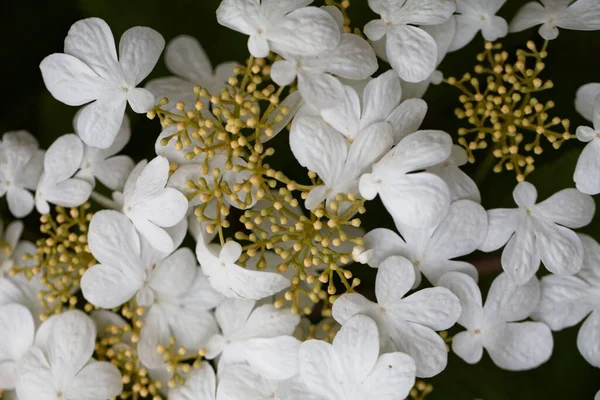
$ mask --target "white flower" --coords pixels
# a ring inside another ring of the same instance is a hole
[[[84,152],[81,163],[80,168],[75,177],[86,181],[94,187],[97,179],[108,188],[112,190],[122,190],[126,180],[133,169],[134,163],[130,157],[125,155],[117,155],[126,145],[129,141],[131,134],[129,120],[125,115],[120,129],[112,145],[108,149],[103,149],[86,145],[84,147]]]
[[[449,50],[451,52],[456,51],[464,47],[471,42],[477,33],[481,31],[484,39],[489,42],[493,42],[507,35],[508,31],[508,25],[505,19],[495,15],[507,0],[456,0],[457,6],[456,12],[460,14],[455,16],[457,24],[457,31]]]
[[[360,194],[367,200],[371,200],[379,195],[386,209],[398,223],[419,228],[427,228],[439,224],[446,216],[450,203],[450,196],[448,187],[440,177],[427,172],[415,172],[438,164],[446,160],[450,156],[452,147],[452,139],[447,133],[440,131],[418,131],[407,136],[394,148],[372,167],[372,173],[363,175],[360,180],[359,185]]]
[[[539,30],[539,34],[546,40],[552,40],[557,38],[559,34],[558,27],[571,30],[587,31],[600,29],[600,3],[596,0],[578,0],[573,2],[573,0],[540,0],[541,4],[535,1],[526,3],[517,13],[511,22],[509,28],[510,32],[518,32],[541,24]]]
[[[593,122],[594,116],[594,112],[596,100],[600,95],[600,83],[589,83],[584,85],[579,88],[576,94],[575,105],[576,110],[588,121]]]
[[[437,25],[446,22],[457,8],[454,0],[409,0],[405,1],[389,0],[369,0],[369,6],[376,13],[380,15],[382,19],[370,21],[363,30],[369,39],[376,41],[386,37],[386,55],[393,68],[402,79],[411,82],[419,82],[429,77],[434,70],[436,65],[437,47],[434,39],[422,29],[413,25]]]
[[[122,198],[122,211],[131,221],[142,236],[154,247],[161,252],[168,253],[174,249],[173,240],[165,229],[176,225],[184,219],[188,206],[188,201],[182,193],[173,188],[166,187],[169,177],[169,162],[164,156],[159,156],[148,162],[144,160],[138,163],[131,173],[125,183]]]
[[[33,209],[34,205],[34,197],[28,190],[35,190],[43,169],[43,161],[44,155],[43,151],[38,150],[38,142],[31,134],[25,131],[17,131],[15,132],[8,132],[3,135],[0,144],[0,198],[6,194],[9,211],[17,218],[22,218],[29,214]]]
[[[274,82],[281,86],[290,85],[299,74],[303,79],[299,81],[299,86],[313,75],[318,75],[326,73],[330,73],[347,79],[358,80],[366,79],[376,72],[378,67],[377,59],[373,48],[360,36],[342,31],[341,40],[335,49],[329,49],[320,54],[314,55],[297,55],[280,53],[284,60],[278,60],[272,65],[271,76]],[[343,28],[343,16],[338,7],[328,6],[322,8],[332,15],[339,25],[341,31]]]
[[[235,62],[228,62],[220,64],[215,69],[199,42],[193,37],[186,35],[180,35],[173,39],[167,46],[165,50],[165,62],[168,70],[176,76],[154,79],[145,86],[158,98],[167,97],[169,101],[169,108],[175,108],[178,101],[183,101],[188,109],[193,108],[196,101],[194,87],[198,85],[207,90],[213,95],[219,95],[221,89],[225,87],[229,78],[234,75],[234,68],[239,64]]]
[[[324,200],[330,201],[339,193],[357,193],[359,177],[370,171],[372,165],[376,162],[396,143],[410,133],[415,131],[423,120],[427,107],[423,101],[418,99],[400,103],[402,93],[399,79],[391,70],[367,83],[361,97],[353,87],[342,85],[338,80],[330,76],[323,76],[300,89],[307,103],[320,108],[318,115],[312,115],[310,111],[297,115],[294,120],[290,134],[290,144],[292,151],[300,164],[317,173],[324,183],[316,187],[310,192],[305,204],[308,209],[313,209]]]
[[[375,229],[366,234],[364,238],[366,251],[365,256],[369,265],[376,268],[390,256],[403,256],[412,262],[416,273],[414,285],[415,289],[421,282],[421,272],[432,284],[437,285],[439,280],[446,272],[455,271],[466,273],[476,279],[478,275],[475,267],[469,263],[452,259],[467,255],[475,251],[484,239],[487,232],[487,216],[485,210],[478,204],[469,200],[461,200],[453,202],[446,218],[438,226],[428,229],[411,228],[405,225],[397,224],[397,228],[402,237],[391,230],[380,228]]]
[[[64,54],[53,54],[45,58],[40,65],[43,78],[47,88],[54,97],[67,105],[78,106],[92,102],[83,109],[77,120],[77,132],[86,144],[94,147],[107,148],[111,146],[121,126],[127,102],[136,113],[146,113],[155,105],[154,97],[148,90],[136,87],[153,69],[164,47],[164,40],[160,34],[148,27],[135,27],[126,31],[121,38],[119,45],[120,61],[117,57],[117,53],[112,33],[106,22],[98,18],[89,18],[73,23],[65,40]]]
[[[600,99],[599,97],[594,108],[593,121],[594,129],[584,126],[578,127],[576,132],[578,140],[588,143],[580,155],[578,160],[573,178],[576,184],[577,189],[582,192],[587,194],[594,195],[600,193]]]
[[[439,284],[448,288],[457,295],[461,302],[462,313],[457,323],[468,329],[453,336],[452,348],[455,353],[469,364],[476,364],[481,358],[485,347],[494,363],[501,368],[514,371],[533,369],[550,359],[553,347],[552,333],[546,324],[538,322],[515,322],[527,318],[537,306],[540,296],[540,283],[535,277],[522,285],[515,285],[505,273],[500,274],[493,282],[488,293],[486,303],[482,307],[482,298],[480,290],[474,280],[467,275],[457,272],[450,272],[442,277]]]
[[[89,199],[92,190],[92,186],[84,180],[73,177],[78,170],[83,158],[84,152],[84,145],[80,139],[74,134],[68,134],[60,137],[49,147],[45,154],[43,163],[44,171],[39,180],[35,196],[36,209],[41,214],[46,214],[50,212],[50,208],[49,203],[65,207],[75,207],[81,205]]]
[[[220,250],[214,245],[206,245],[200,237],[197,243],[196,252],[197,258],[212,287],[220,293],[229,298],[259,300],[278,292],[289,286],[290,281],[279,273],[269,272],[247,269],[235,264],[242,253],[242,246],[234,241],[227,242]]]
[[[375,287],[377,302],[372,302],[360,294],[356,293],[344,294],[333,303],[333,316],[342,326],[352,317],[359,314],[367,315],[377,323],[383,352],[402,351],[414,358],[417,367],[416,375],[420,377],[432,377],[443,371],[447,364],[447,352],[445,342],[435,331],[448,329],[454,325],[461,313],[460,301],[448,289],[439,287],[422,289],[403,299],[415,282],[415,271],[411,261],[399,256],[390,256],[379,265]]]
[[[560,275],[571,275],[579,271],[583,262],[583,250],[580,238],[570,228],[579,228],[591,223],[595,210],[595,204],[592,198],[574,189],[565,189],[536,205],[537,190],[531,183],[521,182],[514,188],[513,197],[519,208],[515,209],[496,209],[488,211],[489,227],[487,237],[479,249],[486,252],[497,250],[508,242],[502,253],[501,262],[504,270],[516,284],[525,284],[534,276],[539,267],[541,260],[550,272]]]
[[[463,147],[458,145],[453,145],[451,154],[449,158],[443,162],[439,164],[426,169],[426,171],[433,173],[443,179],[446,183],[450,191],[451,201],[466,199],[481,203],[481,196],[478,188],[474,181],[458,167],[465,165],[468,161],[467,153]]]
[[[18,369],[18,363],[33,346],[34,342],[35,326],[34,320],[29,310],[21,304],[8,304],[0,306],[0,330],[2,333],[2,343],[0,346],[0,390],[11,390],[15,388],[19,376]]]
[[[259,400],[324,400],[321,396],[310,394],[299,378],[294,378],[287,380],[276,380],[263,378],[253,370],[250,366],[243,364],[236,364],[225,367],[223,371],[219,372],[219,383],[217,393],[217,400],[224,400],[246,399]]]
[[[218,365],[218,372],[230,364],[241,363],[248,363],[255,372],[268,379],[288,379],[298,374],[298,347],[300,343],[297,339],[291,336],[300,320],[299,316],[293,313],[288,309],[277,309],[271,304],[262,305],[255,308],[256,301],[247,300],[227,299],[218,306],[215,313],[221,332],[210,339],[206,347],[206,359],[213,359],[219,356]]]
[[[593,239],[586,235],[579,235],[585,251],[585,256],[582,270],[576,276],[564,276],[548,275],[541,279],[541,297],[540,302],[532,317],[549,325],[551,329],[556,331],[573,326],[585,320],[578,333],[577,344],[579,351],[588,362],[596,367],[600,368],[600,245]]]
[[[380,356],[379,337],[377,326],[371,318],[363,315],[357,315],[344,324],[331,344],[318,340],[309,340],[301,344],[299,353],[301,377],[307,388],[314,394],[329,400],[392,400],[406,398],[414,384],[416,368],[414,360],[408,355],[398,352],[384,354]]]
[[[18,398],[22,400],[53,400],[57,399],[72,400],[103,400],[119,395],[122,390],[121,375],[115,366],[107,362],[97,362],[91,359],[94,350],[96,335],[94,324],[90,318],[82,312],[77,310],[71,310],[50,318],[41,326],[36,335],[35,346],[24,357],[19,366],[19,379],[16,387]]]
[[[10,274],[11,269],[15,266],[30,266],[35,265],[35,260],[24,260],[25,254],[36,255],[36,246],[32,243],[28,241],[19,241],[24,228],[23,222],[19,221],[14,221],[7,225],[5,231],[3,221],[0,219],[0,279],[8,279]]]
[[[217,19],[220,24],[229,28],[250,36],[248,42],[248,48],[252,56],[260,58],[266,57],[271,52],[308,56],[316,55],[335,48],[340,41],[340,31],[336,22],[332,16],[325,11],[315,7],[305,7],[313,2],[313,0],[283,1],[254,0],[223,0],[217,10]]]
[[[216,400],[216,378],[215,373],[212,367],[208,362],[204,361],[199,369],[193,371],[186,378],[184,385],[170,389],[168,399],[171,400]]]

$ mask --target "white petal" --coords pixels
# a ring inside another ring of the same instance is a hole
[[[65,393],[68,398],[74,398],[84,400],[94,400],[114,397],[118,395],[122,392],[123,386],[121,379],[121,375],[117,367],[107,362],[92,362],[79,371]]]
[[[64,207],[76,207],[81,205],[87,201],[91,195],[92,189],[91,185],[89,183],[79,179],[68,179],[44,190],[44,196],[46,201]]]
[[[242,329],[231,336],[238,340],[260,337],[272,337],[290,335],[292,334],[296,326],[300,321],[299,316],[294,314],[288,309],[276,309],[270,304],[266,304],[256,308],[250,315],[244,325]]]
[[[115,94],[114,96],[105,96],[86,106],[81,112],[77,120],[77,131],[82,140],[88,145],[93,147],[106,148],[110,147],[114,141],[122,124],[126,106],[126,99],[124,95]]]
[[[544,8],[540,3],[532,1],[525,4],[517,13],[513,19],[511,20],[509,28],[510,32],[518,32],[543,23],[546,19],[546,12]]]
[[[212,367],[208,362],[204,361],[200,369],[196,370],[187,377],[184,385],[173,388],[169,390],[169,400],[214,400],[216,388],[216,380],[215,373]],[[224,376],[230,376],[225,373],[221,378],[221,386],[225,387],[224,382],[228,379]],[[234,374],[236,378],[241,376],[238,374]],[[228,380],[231,382],[236,382],[236,380]]]
[[[332,309],[332,315],[335,320],[342,325],[346,323],[349,319],[358,314],[362,314],[367,315],[371,309],[377,306],[376,304],[370,301],[360,294],[356,293],[346,293],[335,300]]]
[[[406,244],[398,234],[388,229],[382,228],[377,228],[366,234],[364,238],[365,249],[370,250],[372,249],[372,256],[369,261],[369,266],[376,268],[389,256],[407,254],[408,250],[409,250]]]
[[[515,285],[506,273],[501,273],[493,282],[488,293],[484,309],[489,312],[493,312],[496,318],[504,322],[510,322],[522,320],[528,318],[536,307],[540,299],[541,293],[540,284],[536,276],[528,282],[522,285]]]
[[[533,369],[546,362],[551,357],[553,346],[553,341],[552,334],[547,325],[537,322],[522,322],[520,323],[508,323],[501,329],[494,333],[494,338],[486,338],[486,343],[485,347],[490,355],[495,364],[504,369],[512,371],[519,371]]]
[[[422,130],[411,134],[402,139],[398,145],[393,150],[393,157],[397,162],[398,173],[415,171],[429,167],[440,163],[448,159],[452,151],[452,140],[449,134],[442,131],[430,130]]]
[[[328,195],[328,187],[324,185],[320,185],[315,187],[309,192],[305,201],[305,207],[309,210],[313,210],[321,204],[327,199]]]
[[[400,398],[404,398],[408,395],[414,384],[415,378],[415,363],[408,355],[400,353],[389,353],[381,356],[367,378],[362,384],[364,393],[368,393],[373,399],[392,400]]]
[[[508,23],[504,18],[496,16],[492,16],[482,28],[482,32],[483,36],[486,41],[495,41],[506,36],[508,32]]]
[[[334,107],[338,104],[339,99],[347,97],[345,86],[336,78],[328,74],[312,74],[299,71],[298,76],[298,88],[301,94],[305,104],[309,104],[318,111],[314,115],[320,115],[320,111]]]
[[[170,336],[175,338],[180,345],[186,349],[188,355],[192,355],[200,348],[206,346],[211,338],[218,334],[219,330],[215,319],[211,312],[207,310],[201,311],[187,308],[184,303],[176,304],[166,303],[160,306],[164,314],[170,330]]]
[[[256,34],[251,34],[248,40],[248,49],[251,55],[257,58],[264,58],[268,56],[270,51],[270,48],[268,40],[264,36]]]
[[[165,46],[165,42],[162,36],[157,32],[151,28],[138,26],[131,28],[124,32],[120,40],[119,47],[119,61],[122,68],[125,79],[131,86],[136,86],[145,78],[150,74],[157,62]]]
[[[387,26],[383,20],[372,20],[366,24],[364,28],[364,33],[370,40],[374,41],[378,41],[382,39],[386,35],[387,31]]]
[[[267,399],[273,395],[272,391],[268,385],[263,380],[259,374],[246,364],[235,364],[233,365],[228,365],[223,371],[219,371],[219,383],[216,397],[220,400],[231,400],[247,398],[258,399]],[[205,400],[203,399],[211,400],[215,398],[214,392],[204,397],[198,397],[198,395],[190,392],[189,397],[182,397],[178,393],[175,398],[170,391],[168,398],[178,400]]]
[[[588,142],[595,138],[596,136],[596,132],[593,128],[585,126],[579,126],[576,131],[576,133],[577,139],[583,142]]]
[[[582,193],[578,190],[574,189],[564,189],[535,206],[535,215],[549,220],[561,225],[571,228],[580,228],[589,224],[594,216],[595,210],[595,203],[591,196]],[[598,148],[600,151],[600,141],[598,141]]]
[[[118,156],[112,157],[94,166],[94,174],[98,179],[101,182],[111,190],[121,190],[123,187],[128,176],[134,167],[134,161],[128,156],[122,155]]]
[[[125,216],[118,212],[110,210],[105,210],[95,213],[90,223],[88,237],[88,244],[92,254],[96,260],[103,264],[115,264],[128,265],[132,267],[137,267],[139,263],[140,247],[139,238],[132,224]]]
[[[309,340],[301,344],[299,351],[300,374],[308,389],[316,393],[331,399],[342,398],[342,393],[336,382],[343,380],[343,371],[340,370],[340,366],[335,358],[334,350],[330,344],[320,340]]]
[[[233,264],[229,265],[226,270],[225,275],[221,271],[217,272],[211,269],[209,265],[200,261],[204,272],[208,277],[213,288],[227,297],[258,300],[274,294],[284,289],[290,285],[289,280],[278,273],[274,273],[261,271],[251,271]],[[221,268],[218,264],[216,267]]]
[[[84,297],[87,301],[96,306],[109,309],[120,306],[132,298],[136,292],[142,288],[143,282],[143,277],[141,271],[134,275],[126,269],[119,266],[112,266],[99,264],[88,269],[81,278],[81,289]]]
[[[402,92],[398,76],[393,71],[389,71],[368,82],[363,94],[363,108],[360,122],[363,129],[377,122],[385,121],[398,106],[402,96]]]
[[[538,269],[540,264],[540,257],[536,240],[536,232],[529,218],[527,218],[521,225],[509,241],[502,253],[501,262],[503,269],[517,285],[526,283],[534,276]]]
[[[297,75],[297,70],[296,65],[293,61],[279,60],[272,65],[271,72],[271,76],[274,82],[281,86],[286,86],[291,84],[295,80]]]
[[[41,62],[40,67],[44,83],[51,94],[58,100],[68,105],[77,106],[87,103],[96,99],[101,96],[106,89],[106,83],[96,73],[80,60],[72,56],[65,54],[53,54],[48,56]]]
[[[134,206],[132,213],[138,217],[142,216],[158,226],[163,227],[172,227],[179,223],[184,218],[188,208],[188,202],[185,196],[177,190],[172,188],[165,188],[157,194]]]
[[[286,128],[304,104],[300,92],[298,91],[289,94],[279,105],[282,107],[287,107],[287,114],[283,115],[281,107],[271,113],[267,120],[267,124],[271,124],[271,128],[273,132],[271,136],[266,136],[266,129],[262,129],[260,137],[263,143],[264,143],[270,140]],[[283,118],[276,123],[277,116],[283,116]]]
[[[408,135],[417,131],[422,123],[427,112],[427,103],[421,99],[407,99],[400,104],[387,118],[386,120],[392,124],[394,135],[394,143],[396,144],[406,137]]]
[[[84,150],[83,144],[79,138],[73,134],[68,134],[60,137],[48,148],[44,160],[44,170],[49,180],[54,183],[63,181],[73,176],[78,169],[82,159]]]
[[[378,269],[375,289],[377,298],[379,303],[385,306],[391,306],[396,304],[401,301],[403,297],[413,286],[415,279],[415,270],[413,264],[405,258],[400,256],[392,256],[387,258],[380,264]]]
[[[528,182],[519,182],[513,191],[513,197],[516,204],[521,208],[529,208],[534,206],[536,202],[537,198],[537,191],[534,185]]]
[[[483,347],[474,335],[469,331],[464,331],[454,335],[452,342],[452,351],[469,364],[475,364],[479,362],[483,354]]]
[[[33,209],[34,205],[34,198],[32,194],[28,190],[18,187],[11,185],[7,192],[7,201],[9,209],[12,215],[17,218],[22,218],[30,214]]]
[[[160,262],[156,267],[150,279],[150,287],[159,293],[168,296],[176,296],[183,293],[192,283],[195,277],[197,270],[196,260],[192,251],[187,248],[181,248]]]
[[[16,389],[17,393],[17,397],[21,400],[56,400],[56,390],[54,387],[54,378],[43,353],[39,348],[34,348],[23,357],[19,366],[19,378]]]
[[[199,84],[202,84],[212,76],[213,72],[213,68],[209,58],[198,41],[193,37],[186,35],[180,35],[170,41],[165,50],[165,63],[169,71],[178,76],[185,78],[189,81]]]
[[[167,184],[169,173],[169,162],[165,157],[159,156],[147,163],[143,162],[138,163],[130,176],[126,185],[126,189],[130,186],[129,181],[133,180],[133,191],[130,193],[126,190],[124,193],[126,200],[129,205],[135,205],[146,200],[159,193]]]
[[[216,308],[216,318],[224,335],[228,336],[230,335],[245,324],[256,303],[256,301],[235,299],[226,299]]]
[[[488,211],[488,231],[484,241],[479,247],[479,249],[485,252],[495,251],[505,245],[511,237],[519,225],[521,215],[517,210],[511,209],[494,209]]]
[[[456,33],[452,42],[449,48],[450,52],[456,51],[461,49],[471,42],[475,37],[478,32],[482,29],[482,23],[474,18],[470,16],[466,15],[457,15],[454,17],[456,20]]]
[[[350,147],[345,164],[346,166],[344,174],[347,179],[358,177],[371,170],[371,166],[390,150],[393,145],[392,129],[390,124],[386,122],[380,122],[371,125],[367,128],[361,131],[355,141]]]
[[[253,370],[265,378],[278,380],[289,379],[298,374],[298,352],[301,342],[297,339],[291,336],[280,336],[271,338],[255,338],[247,340],[243,344],[243,357]]]
[[[218,23],[229,28],[248,35],[252,33],[254,29],[252,23],[260,14],[260,1],[258,0],[245,1],[235,0],[223,0],[217,10],[217,19]]]
[[[347,138],[354,139],[360,130],[359,122],[361,111],[360,99],[358,94],[355,89],[349,86],[343,86],[343,91],[344,95],[337,99],[335,104],[331,104],[328,108],[321,110],[321,115],[328,124]]]
[[[550,41],[548,40],[553,40],[557,38],[559,34],[559,31],[557,27],[552,23],[547,22],[543,24],[540,27],[538,31],[540,35],[544,39]]]
[[[35,327],[33,318],[29,310],[25,306],[14,303],[0,307],[0,328],[2,332],[3,339],[0,345],[0,357],[2,363],[11,361],[18,362],[24,355],[33,345]],[[8,386],[1,386],[4,388],[13,388],[15,383],[14,381]],[[0,380],[4,382],[4,376]]]
[[[589,83],[584,85],[579,88],[576,94],[575,105],[576,110],[588,121],[592,122],[594,118],[594,111],[595,101],[599,94],[600,96],[600,83]]]
[[[462,326],[469,326],[472,322],[472,317],[476,315],[481,309],[482,301],[480,289],[472,278],[465,274],[458,272],[448,272],[439,280],[438,285],[449,289],[458,297],[461,302],[461,306],[463,310],[461,316],[458,321]]]
[[[432,284],[436,285],[444,274],[454,271],[468,275],[470,277],[476,282],[478,281],[478,271],[476,267],[468,262],[449,260],[439,260],[434,259],[430,260],[424,260],[420,262],[419,269],[421,272]]]
[[[477,186],[473,180],[457,166],[451,165],[445,165],[443,164],[439,166],[427,169],[427,171],[435,174],[443,179],[449,187],[451,197],[451,201],[462,200],[471,200],[478,203],[481,203],[481,196]],[[486,238],[484,234],[482,238]]]
[[[577,339],[577,346],[580,352],[589,363],[595,367],[600,368],[600,312],[594,311],[583,324],[579,331]]]
[[[377,327],[374,321],[370,318],[363,315],[356,315],[350,319],[345,323],[337,334],[333,342],[333,350],[347,372],[351,374],[348,378],[354,381],[363,381],[368,375],[375,365],[379,354],[379,335]]]
[[[537,253],[548,270],[558,275],[571,275],[578,272],[581,268],[583,263],[583,247],[581,241],[577,235],[571,230],[552,223],[536,220],[536,239]]]
[[[428,78],[435,69],[437,56],[437,46],[434,39],[425,31],[417,27],[407,25],[405,26],[395,26],[393,33],[387,35],[386,51],[391,65],[401,78],[409,82],[418,82]]]
[[[154,249],[160,253],[169,253],[173,251],[175,246],[172,238],[166,230],[158,226],[144,217],[129,213],[129,216],[136,229],[142,236]]]
[[[400,301],[399,303],[393,306],[394,311],[397,315],[401,315],[407,321],[425,326],[436,331],[441,330],[448,329],[456,323],[461,313],[460,300],[449,289],[442,287],[422,289]]]
[[[456,8],[456,2],[449,0],[408,0],[400,7],[393,2],[390,3],[401,9],[399,13],[400,18],[396,19],[395,22],[400,23],[406,23],[428,25],[436,25],[445,22],[454,12]]]

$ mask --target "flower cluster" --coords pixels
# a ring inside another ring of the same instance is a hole
[[[152,28],[132,27],[120,39],[118,54],[108,23],[95,17],[75,22],[67,36],[63,53],[47,56],[39,66],[47,88],[56,99],[70,106],[83,106],[73,121],[75,132],[61,136],[44,152],[29,132],[5,132],[0,143],[0,194],[6,196],[10,213],[18,219],[38,210],[42,235],[35,244],[20,239],[24,224],[18,220],[0,228],[0,390],[19,400],[133,399],[216,400],[239,399],[323,400],[424,398],[435,389],[426,381],[447,369],[449,348],[470,365],[481,361],[484,348],[498,368],[514,371],[533,369],[549,360],[554,346],[552,331],[576,324],[590,314],[579,333],[578,348],[589,363],[600,368],[599,316],[600,246],[592,238],[572,231],[590,224],[596,210],[592,195],[600,192],[600,134],[591,128],[579,127],[576,136],[587,144],[573,177],[578,189],[565,189],[538,203],[536,187],[524,180],[533,170],[533,157],[520,154],[525,130],[536,134],[522,146],[539,155],[541,135],[558,146],[569,137],[567,120],[548,118],[547,109],[531,95],[552,85],[539,80],[547,45],[539,52],[531,42],[512,65],[499,44],[488,43],[474,72],[486,75],[485,84],[472,77],[445,80],[463,90],[464,116],[476,128],[460,131],[456,139],[442,130],[420,129],[429,106],[421,97],[429,85],[444,80],[437,68],[447,53],[464,47],[481,31],[487,42],[540,23],[545,40],[556,38],[557,27],[580,30],[600,29],[600,7],[590,1],[527,3],[510,25],[496,14],[505,1],[429,0],[369,0],[369,6],[380,17],[364,26],[365,40],[348,18],[349,1],[327,1],[323,7],[312,6],[313,0],[222,0],[216,15],[219,24],[248,36],[248,60],[213,65],[197,40],[184,34],[168,43]],[[459,166],[474,160],[473,150],[487,147],[489,135],[498,169],[515,169],[519,182],[512,193],[518,208],[484,210],[478,186]],[[153,156],[137,163],[121,152],[131,137],[126,105],[161,125]],[[502,248],[502,269],[483,300],[476,267],[463,259],[478,250],[489,252]],[[600,84],[582,87],[577,97],[577,109],[600,129]],[[378,196],[398,231],[378,227],[366,233],[362,226]],[[277,162],[275,136],[289,144],[296,173]],[[157,63],[164,49],[169,76],[141,84]],[[377,276],[372,292],[356,277],[358,268]],[[378,56],[392,67],[380,74]],[[450,338],[447,331],[457,325],[466,328]],[[537,279],[541,262],[551,274]]]

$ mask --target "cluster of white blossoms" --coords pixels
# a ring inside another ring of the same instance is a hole
[[[429,106],[421,98],[429,84],[443,81],[437,68],[447,53],[465,47],[480,31],[487,42],[538,25],[543,39],[556,39],[559,29],[600,30],[600,3],[596,0],[543,0],[526,3],[510,23],[495,15],[507,0],[368,0],[369,7],[380,17],[351,34],[345,1],[318,8],[311,0],[222,0],[216,15],[219,24],[247,35],[250,57],[245,65],[231,62],[214,67],[198,42],[190,36],[179,36],[166,45],[165,62],[174,76],[153,80],[140,87],[162,55],[166,43],[159,33],[147,27],[131,27],[120,39],[118,53],[110,27],[98,17],[75,22],[65,40],[64,53],[48,55],[39,66],[47,88],[56,99],[70,106],[83,106],[73,121],[74,133],[61,136],[44,152],[30,132],[5,132],[0,141],[0,191],[15,219],[39,212],[43,237],[35,244],[20,239],[24,223],[0,224],[0,385],[4,398],[26,400],[170,399],[175,400],[326,400],[392,400],[415,396],[417,378],[430,378],[447,369],[449,348],[468,364],[480,362],[484,348],[498,368],[514,371],[533,369],[548,361],[554,348],[552,332],[583,322],[576,344],[586,361],[600,369],[600,245],[591,237],[572,231],[590,224],[596,210],[592,195],[600,194],[600,84],[587,84],[577,93],[576,109],[595,126],[577,128],[577,138],[587,143],[574,172],[575,185],[539,202],[532,183],[518,182],[513,194],[517,208],[484,210],[476,183],[459,168],[467,162],[467,152],[442,130],[420,130]],[[162,131],[156,140],[156,156],[136,163],[122,152],[131,137],[126,107],[161,122]],[[271,138],[286,134],[296,162],[309,171],[301,184],[269,164]],[[477,251],[491,252],[502,248],[501,269],[483,303],[476,266],[461,259]],[[365,206],[378,196],[398,231],[380,228],[365,233],[360,222],[370,218]],[[362,290],[353,270],[369,268],[377,276],[373,294]],[[378,56],[392,67],[378,74]],[[446,331],[458,325],[465,328],[450,339]],[[550,273],[538,280],[541,262]]]

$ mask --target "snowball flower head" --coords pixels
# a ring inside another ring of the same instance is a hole
[[[596,0],[540,0],[541,4],[536,1],[526,3],[517,13],[509,25],[510,32],[518,32],[541,24],[539,30],[539,34],[546,40],[552,40],[557,38],[559,34],[559,27],[565,29],[587,31],[600,29],[600,3]]]
[[[95,347],[96,331],[93,321],[83,312],[76,310],[71,310],[52,317],[42,324],[36,335],[35,346],[24,357],[19,366],[19,378],[16,389],[19,400],[53,400],[57,399],[72,400],[88,399],[93,400],[104,400],[119,395],[122,390],[121,374],[115,366],[107,362],[97,362],[91,359]]]
[[[481,31],[484,39],[489,42],[493,42],[507,35],[508,31],[508,25],[505,19],[495,15],[507,0],[457,0],[457,7],[456,11],[460,14],[456,16],[457,30],[451,45],[449,51],[455,51],[464,47],[471,42],[477,33]]]
[[[416,375],[420,377],[431,377],[443,371],[447,364],[447,350],[443,339],[434,331],[448,329],[455,324],[461,312],[460,302],[456,296],[446,288],[439,287],[422,289],[409,296],[404,298],[415,282],[415,272],[411,262],[401,256],[390,256],[378,268],[375,288],[377,303],[372,302],[357,292],[345,294],[336,300],[333,306],[333,316],[342,325],[355,315],[362,314],[367,315],[375,321],[379,330],[381,345],[384,351],[402,351],[413,357],[417,367]]]
[[[578,160],[573,178],[576,184],[577,189],[584,193],[592,195],[600,193],[600,96],[595,102],[593,114],[593,129],[585,126],[578,127],[576,133],[579,140],[587,143]]]
[[[489,227],[487,237],[479,249],[488,252],[496,250],[508,242],[502,253],[501,263],[504,270],[516,284],[525,284],[534,276],[539,267],[541,261],[550,272],[560,275],[571,275],[579,271],[583,262],[583,248],[579,238],[570,228],[579,228],[591,223],[595,210],[595,204],[592,198],[574,189],[564,189],[540,203],[536,204],[537,190],[531,183],[521,182],[514,188],[513,197],[519,208],[515,209],[496,209],[488,211]]]
[[[534,369],[548,360],[552,354],[553,344],[552,334],[548,326],[539,322],[515,322],[527,318],[538,304],[540,296],[540,283],[535,277],[521,286],[516,286],[505,273],[500,274],[493,282],[484,305],[482,305],[482,298],[480,290],[474,280],[467,275],[457,272],[449,272],[441,278],[439,284],[451,290],[460,299],[462,310],[458,323],[468,330],[455,335],[452,342],[452,350],[470,365],[480,361],[485,347],[495,364],[504,369],[515,371]]]
[[[314,7],[305,7],[313,2],[312,0],[286,1],[254,0],[223,0],[217,10],[217,19],[220,24],[249,36],[248,49],[253,57],[264,58],[272,51],[279,53],[310,56],[319,54],[329,50],[333,50],[340,42],[341,34],[337,24],[333,17],[324,10]]]
[[[119,59],[112,33],[106,22],[98,18],[87,18],[73,24],[65,40],[64,54],[53,54],[45,58],[39,66],[46,86],[54,97],[67,105],[78,106],[89,103],[82,111],[77,121],[77,132],[86,144],[95,147],[106,148],[110,147],[118,133],[122,123],[127,102],[136,113],[147,113],[155,104],[154,97],[150,91],[137,87],[142,80],[148,76],[156,64],[165,44],[164,40],[160,34],[148,27],[135,27],[126,31],[121,38],[119,45]]]
[[[356,315],[345,323],[335,337],[332,344],[319,340],[309,340],[301,344],[299,353],[301,378],[310,392],[330,400],[391,400],[407,397],[414,383],[416,367],[413,358],[403,353],[397,352],[380,355],[379,333],[375,321],[364,315]]]

